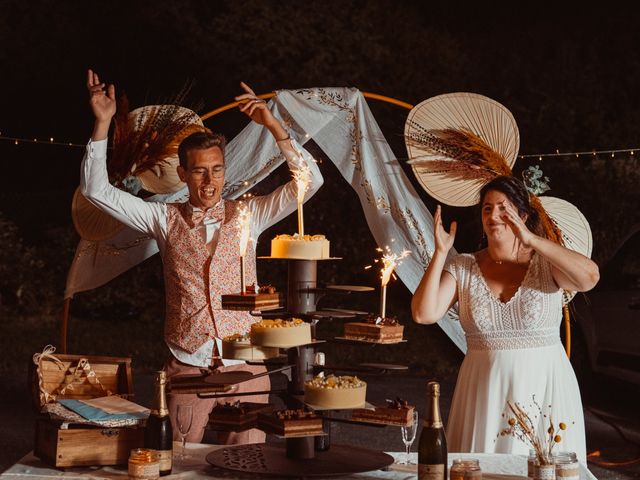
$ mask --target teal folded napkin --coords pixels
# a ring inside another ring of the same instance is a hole
[[[86,419],[93,421],[137,420],[142,420],[148,418],[149,414],[149,410],[139,405],[117,396],[111,396],[85,400],[65,399],[58,400],[58,403],[69,409]]]

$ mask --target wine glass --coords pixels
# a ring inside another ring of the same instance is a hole
[[[193,417],[193,408],[191,404],[179,404],[177,408],[177,418],[176,425],[178,429],[178,432],[181,438],[182,447],[181,452],[177,457],[178,459],[183,460],[191,457],[185,453],[186,449],[186,438],[191,428]]]
[[[409,460],[409,454],[411,446],[415,439],[417,431],[418,423],[418,414],[417,409],[413,411],[412,423],[408,426],[402,426],[401,429],[403,443],[405,444],[405,456],[403,461],[399,462],[399,464],[406,465],[413,464]]]

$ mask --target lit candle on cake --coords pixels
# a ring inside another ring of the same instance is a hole
[[[292,174],[297,187],[298,218],[298,233],[299,239],[303,239],[304,237],[303,203],[305,194],[309,185],[311,173],[307,165],[302,165]]]
[[[250,228],[251,214],[246,205],[242,204],[239,211],[238,220],[240,228],[240,255],[241,293],[246,294],[245,273],[245,258],[248,242],[250,238]]]
[[[410,254],[412,252],[405,250],[399,254],[392,253],[387,245],[385,248],[386,252],[381,259],[382,263],[381,274],[381,290],[380,313],[381,318],[384,319],[386,312],[386,287],[390,280],[394,270],[399,263],[400,260]],[[384,250],[378,248],[377,250],[381,252]]]

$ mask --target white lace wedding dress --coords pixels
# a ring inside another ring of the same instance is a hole
[[[530,447],[513,436],[500,436],[500,432],[508,426],[507,400],[513,400],[522,405],[532,417],[538,416],[538,431],[546,432],[549,425],[549,412],[557,430],[559,422],[566,423],[567,429],[560,433],[562,440],[554,451],[575,451],[581,461],[586,462],[585,428],[580,393],[574,372],[559,338],[559,329],[562,318],[562,296],[552,277],[549,263],[538,254],[534,254],[522,284],[513,297],[506,303],[500,302],[489,289],[473,254],[462,254],[454,257],[444,269],[455,277],[457,283],[460,320],[466,335],[468,350],[460,369],[450,411],[446,432],[449,452],[487,452],[527,454]],[[547,417],[543,417],[534,403],[534,398]]]

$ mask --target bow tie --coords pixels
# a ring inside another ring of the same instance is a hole
[[[224,202],[221,200],[218,204],[211,208],[205,211],[198,209],[192,208],[191,214],[191,218],[192,228],[195,228],[201,225],[204,220],[207,219],[217,222],[222,222],[224,218]]]

